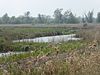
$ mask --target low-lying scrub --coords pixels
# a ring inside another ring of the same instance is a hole
[[[17,43],[13,45],[15,46],[12,46],[15,50],[19,52],[19,51],[23,51],[26,53],[22,54],[15,54],[11,56],[6,56],[0,57],[0,63],[4,63],[16,61],[29,57],[33,56],[34,57],[45,55],[53,55],[51,54],[56,55],[57,53],[57,52],[61,54],[62,53],[66,52],[70,52],[71,50],[75,50],[80,48],[84,46],[85,45],[84,41],[82,44],[82,41],[71,41],[67,43],[55,44],[41,43],[26,43],[28,42],[24,43]],[[24,51],[22,47],[27,46],[28,44],[29,48],[30,46],[29,51]]]
[[[92,28],[86,29],[88,28],[85,28],[78,30],[77,37],[80,37],[84,39],[80,41],[72,41],[59,43],[55,44],[51,43],[36,43],[28,42],[14,43],[10,43],[11,49],[13,49],[15,51],[23,51],[26,53],[20,54],[15,54],[10,56],[6,56],[0,57],[0,75],[100,75],[100,38],[99,33],[100,33],[99,29],[94,29],[96,28],[90,29]],[[5,43],[4,40],[3,42]],[[2,42],[1,40],[0,42]]]
[[[100,52],[99,50],[93,51],[86,49],[88,48],[80,48],[78,51],[78,49],[76,50],[72,50],[65,53],[62,53],[55,55],[56,54],[52,55],[53,54],[49,55],[44,55],[46,54],[37,57],[33,57],[33,56],[17,61],[9,62],[5,64],[1,65],[0,73],[1,75],[5,74],[6,75],[6,74],[11,75],[99,75],[100,73],[99,68],[100,70]],[[85,52],[81,53],[81,49]]]
[[[4,37],[8,38],[12,40],[25,39],[33,38],[37,37],[50,36],[58,35],[69,34],[74,33],[78,30],[74,29],[68,28],[61,27],[63,28],[58,27],[57,29],[57,27],[53,28],[47,28],[49,27],[43,28],[39,28],[25,27],[1,27],[0,30],[1,30],[0,33],[0,37]]]

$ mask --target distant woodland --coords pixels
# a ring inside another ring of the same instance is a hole
[[[32,25],[37,24],[70,24],[85,23],[100,23],[100,12],[97,13],[97,17],[95,19],[94,16],[94,12],[92,11],[87,12],[89,13],[85,13],[82,15],[77,17],[75,14],[76,13],[74,13],[70,10],[65,10],[67,11],[63,12],[63,9],[56,9],[53,14],[52,16],[48,15],[42,14],[41,13],[36,16],[38,17],[35,17],[31,16],[31,12],[29,11],[26,12],[22,15],[17,17],[15,16],[8,17],[10,16],[6,13],[1,17],[0,18],[0,24],[34,24]]]

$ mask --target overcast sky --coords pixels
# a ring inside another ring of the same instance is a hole
[[[24,12],[29,11],[30,11],[32,16],[37,16],[38,13],[49,15],[53,15],[54,10],[57,8],[63,8],[65,10],[71,9],[73,13],[74,12],[76,15],[80,15],[80,16],[85,13],[89,11],[89,10],[93,10],[93,8],[95,13],[96,13],[100,11],[100,0],[0,0],[0,15],[1,17],[4,13],[8,13],[10,15],[8,16],[13,16],[13,15],[17,16],[19,15],[23,15]]]

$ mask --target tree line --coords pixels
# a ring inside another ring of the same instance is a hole
[[[74,14],[73,13],[71,10],[67,10],[63,13],[62,14],[63,10],[64,9],[56,9],[53,14],[53,17],[52,17],[48,15],[40,14],[39,13],[37,17],[33,17],[30,15],[30,11],[25,12],[23,15],[16,17],[15,16],[9,17],[10,16],[6,13],[1,17],[0,18],[0,24],[34,24],[32,25],[37,24],[69,24],[84,23],[95,23],[93,22],[97,23],[100,23],[100,12],[97,13],[97,17],[95,19],[94,16],[94,12],[92,11],[87,12],[89,13],[84,13],[84,15],[80,17],[81,16],[78,17]]]

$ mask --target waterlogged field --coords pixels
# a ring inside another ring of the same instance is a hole
[[[15,51],[20,52],[24,52],[26,53],[19,54],[15,54],[10,56],[2,55],[2,57],[0,57],[0,75],[100,75],[100,40],[99,42],[100,38],[100,29],[95,27],[84,28],[80,28],[76,27],[77,28],[65,27],[46,27],[40,28],[42,27],[37,28],[31,27],[1,27],[0,30],[1,30],[0,35],[0,51],[2,52]],[[63,35],[68,34],[72,34],[74,33],[78,36],[76,37],[82,38],[82,40],[76,41],[72,41],[56,43],[43,43],[25,42],[19,42],[13,43],[12,40],[32,38],[46,36]]]
[[[7,26],[9,27],[1,27],[0,30],[0,44],[1,42],[0,47],[0,52],[15,51],[18,49],[13,49],[13,42],[11,41],[15,40],[30,39],[32,39],[38,37],[49,36],[62,35],[73,34],[77,32],[77,30],[76,29],[61,27],[62,28],[58,27],[49,27],[51,28],[47,27],[42,28],[38,27],[40,28],[35,27],[37,28],[31,27],[22,27],[16,26],[18,27],[14,26],[16,27],[11,27]]]
[[[12,38],[14,40],[15,39],[19,39],[32,38],[46,36],[52,36],[56,35],[69,34],[74,33],[78,30],[74,29],[65,27],[42,27],[44,28],[36,27],[18,27],[14,26],[16,27],[0,27],[0,35],[4,37],[5,36],[9,37],[12,41]]]

